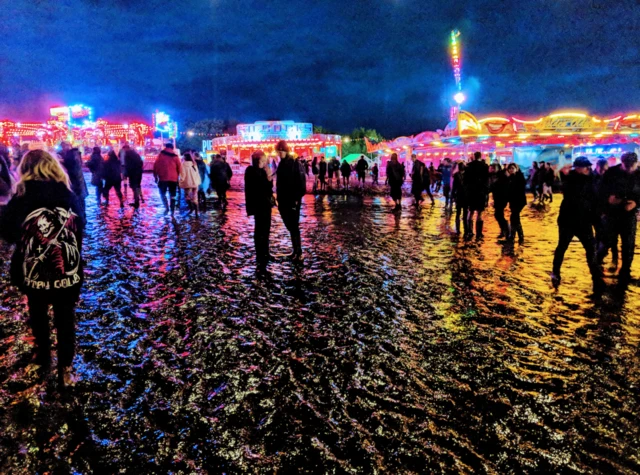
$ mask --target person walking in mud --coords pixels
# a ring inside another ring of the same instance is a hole
[[[342,164],[340,168],[340,172],[342,176],[343,185],[346,191],[347,189],[348,191],[350,184],[350,178],[352,170],[350,165],[348,164],[346,160],[343,160]],[[338,177],[338,181],[339,183],[339,179]]]
[[[210,166],[210,179],[213,187],[218,197],[218,202],[221,207],[226,207],[228,203],[227,196],[227,192],[230,187],[230,182],[232,175],[230,166],[226,163],[221,155],[217,154],[212,162]]]
[[[464,161],[458,162],[456,171],[453,175],[452,194],[452,199],[456,204],[456,215],[455,220],[456,230],[456,234],[460,234],[461,231],[460,224],[462,218],[464,235],[467,235],[468,231],[468,222],[466,218],[468,210],[464,180],[464,175],[466,167]]]
[[[301,207],[301,201],[306,192],[306,178],[304,169],[300,162],[291,156],[289,147],[285,140],[281,140],[276,146],[276,151],[280,158],[280,163],[277,170],[276,190],[277,194],[278,208],[284,223],[291,236],[292,245],[293,251],[290,257],[295,261],[300,261],[302,258],[302,250],[299,224]]]
[[[183,162],[179,180],[179,185],[184,191],[190,214],[194,211],[197,218],[199,214],[198,197],[197,193],[199,185],[201,184],[199,172],[191,154],[187,153],[184,156],[184,164]]]
[[[379,175],[379,168],[377,164],[378,163],[374,163],[371,169],[372,181],[372,186],[375,185],[379,185],[378,181]]]
[[[596,246],[593,230],[593,225],[596,219],[597,201],[597,196],[594,191],[594,178],[591,172],[591,162],[585,157],[576,157],[572,169],[568,166],[561,171],[562,176],[563,198],[558,219],[559,239],[554,255],[551,278],[553,287],[558,288],[561,282],[561,269],[566,251],[574,237],[577,237],[584,248],[586,254],[587,264],[592,277],[594,293],[600,293],[603,289],[604,285],[600,268],[597,263]]]
[[[314,156],[311,167],[312,171],[313,179],[313,193],[316,193],[318,189],[318,177],[319,173],[318,162],[317,156]]]
[[[405,171],[404,167],[399,162],[397,153],[392,153],[389,161],[387,164],[386,173],[388,184],[390,188],[390,195],[395,204],[394,210],[397,210],[401,209],[402,195],[402,185],[404,181]]]
[[[363,188],[365,184],[366,178],[366,173],[369,168],[368,162],[362,154],[357,163],[356,168],[357,174],[357,178]]]
[[[327,184],[326,180],[328,165],[326,161],[324,156],[321,156],[321,158],[318,166],[319,170],[319,176],[320,190],[325,192],[327,188]]]
[[[174,147],[172,143],[167,143],[158,156],[154,164],[153,173],[154,178],[158,186],[163,204],[165,209],[165,214],[168,214],[170,209],[172,217],[175,211],[177,190],[179,178],[182,166],[178,155],[174,153]],[[169,204],[167,201],[167,191],[169,194]]]
[[[121,190],[122,178],[122,173],[120,159],[113,150],[109,151],[107,160],[104,165],[104,176],[105,180],[104,191],[105,205],[109,205],[109,193],[112,188],[114,189],[120,204],[120,208],[124,208],[124,204],[123,195]]]
[[[441,172],[442,188],[445,199],[445,209],[449,209],[452,208],[451,192],[452,184],[452,176],[453,168],[452,163],[450,158],[445,158],[442,163]]]
[[[606,219],[604,213],[605,203],[599,203],[597,211],[597,216],[595,224],[595,230],[596,244],[601,243],[608,248],[607,251],[611,250],[611,264],[610,269],[613,273],[617,270],[619,261],[618,242],[618,237],[611,236],[611,242],[607,242],[606,231]],[[600,196],[604,175],[609,168],[608,161],[603,157],[599,157],[593,175],[594,185],[596,196]],[[605,252],[604,248],[601,252]]]
[[[625,285],[631,280],[631,267],[634,257],[637,226],[637,215],[640,202],[640,174],[638,170],[638,158],[636,153],[628,152],[622,155],[620,165],[610,168],[604,175],[601,186],[599,199],[603,204],[604,234],[603,241],[598,244],[598,263],[601,265],[609,250],[619,237],[621,242],[621,266],[618,277],[620,285]]]
[[[254,228],[254,238],[256,257],[257,270],[264,271],[272,257],[269,251],[269,244],[271,225],[272,208],[275,201],[273,194],[273,184],[268,175],[265,169],[268,162],[266,155],[260,150],[252,153],[252,164],[246,169],[244,178],[245,184],[245,188],[246,211],[248,216],[254,216],[255,227]]]
[[[411,188],[411,192],[414,197],[415,201],[415,206],[419,207],[424,200],[422,192],[425,187],[425,175],[428,173],[425,169],[425,165],[422,161],[418,160],[416,154],[411,155],[412,166],[411,177],[412,181]]]
[[[86,165],[92,174],[91,183],[96,188],[96,200],[99,207],[102,203],[102,199],[104,192],[104,167],[105,163],[100,147],[93,147],[92,154]]]
[[[129,204],[135,209],[139,209],[142,196],[142,192],[141,183],[143,174],[144,164],[142,158],[134,148],[129,147],[125,152],[124,157],[124,174],[127,178],[134,198],[134,202]]]
[[[466,235],[469,238],[473,236],[473,228],[474,214],[476,218],[475,229],[476,238],[479,240],[483,238],[483,222],[482,217],[487,203],[488,193],[488,181],[489,177],[488,166],[482,158],[481,152],[474,152],[474,159],[466,167],[464,184],[466,188],[465,192],[468,205],[468,213],[467,217],[468,225],[468,229]]]
[[[34,363],[38,366],[39,378],[45,378],[49,373],[51,362],[51,345],[49,325],[49,307],[52,306],[57,337],[58,383],[61,388],[75,382],[72,367],[75,350],[75,310],[83,280],[82,255],[82,236],[85,225],[84,212],[78,196],[72,192],[69,178],[57,160],[49,154],[41,150],[34,150],[24,155],[19,166],[20,179],[16,194],[8,204],[0,219],[0,236],[9,243],[15,245],[10,268],[12,282],[27,298],[29,322],[35,341]]]
[[[506,197],[510,208],[510,233],[508,227],[505,229],[507,239],[512,243],[517,235],[519,244],[524,244],[524,235],[520,215],[521,211],[526,205],[526,180],[523,174],[515,163],[510,163],[506,170],[506,175],[508,179],[507,188],[507,193]]]
[[[490,171],[491,182],[490,189],[493,197],[494,207],[494,216],[500,228],[500,233],[497,239],[508,239],[510,236],[510,229],[504,213],[508,203],[509,181],[507,170],[503,170],[501,166],[497,163],[490,166],[494,170]]]

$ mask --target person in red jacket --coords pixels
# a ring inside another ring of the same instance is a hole
[[[161,198],[165,208],[165,214],[169,213],[169,206],[166,196],[169,191],[171,216],[175,211],[177,187],[182,166],[178,155],[174,153],[174,147],[172,143],[167,143],[156,159],[153,170],[154,178],[160,190]]]

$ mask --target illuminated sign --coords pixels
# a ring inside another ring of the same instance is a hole
[[[237,129],[238,134],[244,141],[257,141],[278,139],[289,140],[301,139],[302,140],[310,138],[313,134],[313,127],[311,123],[299,123],[292,121],[259,121],[252,124],[238,124]]]
[[[168,138],[173,138],[177,137],[178,129],[176,121],[171,121],[170,116],[163,112],[157,111],[153,116],[153,124],[154,130],[163,134],[168,134]]]
[[[75,119],[85,119],[81,122],[87,121],[91,122],[93,119],[93,110],[91,107],[80,104],[76,104],[71,106],[58,106],[50,108],[50,115],[59,121],[71,124],[77,124],[81,121]]]

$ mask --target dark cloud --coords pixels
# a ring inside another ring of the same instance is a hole
[[[638,109],[640,101],[640,47],[637,39],[640,17],[635,0],[572,2],[567,0],[432,2],[418,0],[338,1],[183,0],[179,2],[160,0],[59,0],[55,2],[16,0],[6,3],[0,30],[0,116],[24,119],[42,119],[51,103],[82,101],[93,105],[100,116],[149,116],[157,108],[165,109],[182,120],[217,116],[249,121],[275,117],[307,120],[345,132],[357,126],[376,127],[389,136],[445,127],[453,82],[447,51],[447,35],[452,28],[460,28],[463,34],[463,80],[470,99],[466,107],[479,114],[498,112],[524,116],[545,113],[558,108],[579,107],[602,114]]]

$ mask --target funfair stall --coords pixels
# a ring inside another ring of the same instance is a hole
[[[368,146],[368,152],[377,154],[383,165],[392,153],[398,153],[401,161],[406,160],[413,153],[426,163],[438,166],[441,160],[447,156],[455,160],[466,158],[478,150],[490,160],[505,163],[514,162],[524,168],[529,168],[533,162],[542,160],[560,166],[570,163],[573,157],[584,155],[594,162],[600,157],[605,157],[613,163],[626,151],[638,151],[640,147],[640,114],[622,114],[608,118],[601,118],[581,112],[559,112],[535,119],[498,116],[490,116],[478,119],[468,111],[459,111],[457,118],[450,122],[445,129],[434,132],[426,132],[410,137],[400,137],[392,141]]]
[[[287,140],[293,154],[310,159],[314,156],[323,155],[327,157],[341,156],[342,138],[338,135],[314,134],[312,123],[297,123],[293,121],[259,121],[252,124],[238,124],[237,129],[237,135],[220,137],[203,142],[203,152],[209,155],[216,153],[226,154],[228,163],[249,164],[252,153],[259,150],[271,155],[275,155],[275,146],[279,140]]]

